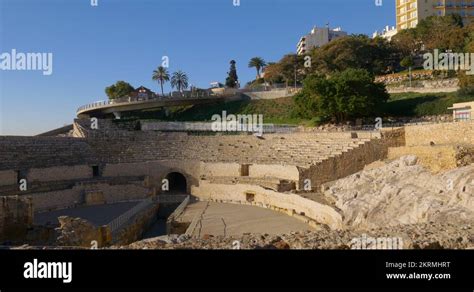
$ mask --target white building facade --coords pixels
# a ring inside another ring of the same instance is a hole
[[[320,28],[314,27],[308,35],[302,37],[298,43],[297,48],[297,54],[301,56],[313,48],[322,46],[334,40],[348,35],[347,32],[342,31],[340,27],[333,29],[328,28],[330,27]]]
[[[379,32],[380,31],[373,32],[375,33],[371,36],[374,38],[377,37],[381,37],[388,40],[389,41],[391,41],[392,37],[396,35],[398,31],[395,26],[389,27],[391,26],[386,26],[383,30]]]

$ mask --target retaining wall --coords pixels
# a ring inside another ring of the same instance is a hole
[[[237,185],[216,184],[203,181],[199,187],[192,187],[192,194],[202,200],[216,201],[224,203],[229,203],[246,204],[251,203],[258,206],[268,208],[275,207],[287,210],[289,215],[302,215],[311,219],[319,223],[328,225],[331,229],[338,229],[342,228],[342,216],[336,210],[329,206],[318,203],[295,194],[277,192],[253,185],[235,184]],[[250,203],[246,194],[254,194],[253,199]]]
[[[28,170],[27,177],[27,182],[40,181],[42,182],[68,180],[83,179],[93,178],[93,174],[92,167],[88,165],[76,165],[74,166],[59,166],[47,168],[32,168]]]
[[[419,146],[428,145],[432,142],[438,145],[441,144],[474,144],[474,121],[465,121],[463,122],[442,123],[436,124],[431,124],[408,126],[405,127],[406,142],[406,146]]]
[[[47,192],[41,192],[29,194],[32,199],[35,212],[42,212],[70,208],[86,204],[85,196],[86,192],[95,191],[100,191],[103,195],[103,197],[107,204],[125,201],[131,201],[143,199],[151,195],[152,191],[146,187],[132,183],[128,184],[111,185],[104,183],[98,183],[100,184],[86,185],[77,185],[70,189]]]

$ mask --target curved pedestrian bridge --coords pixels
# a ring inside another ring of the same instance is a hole
[[[161,96],[157,98],[143,99],[122,98],[104,101],[99,101],[79,107],[76,112],[78,117],[102,117],[113,114],[116,118],[120,118],[122,112],[138,111],[177,106],[183,106],[201,104],[211,103],[233,97],[231,96],[202,94],[204,95],[198,95],[191,97],[167,97]]]

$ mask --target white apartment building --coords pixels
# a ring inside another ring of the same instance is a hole
[[[377,31],[373,33],[372,38],[379,37],[381,37],[386,39],[389,41],[391,41],[392,37],[396,35],[398,31],[395,26],[389,27],[391,26],[386,26],[381,32]]]
[[[413,28],[417,26],[420,21],[429,16],[445,16],[451,14],[460,14],[465,24],[471,23],[474,18],[474,0],[396,0],[396,19],[397,25],[396,27],[398,31],[409,28]]]
[[[308,35],[302,37],[298,43],[297,48],[297,54],[301,56],[313,48],[322,46],[337,38],[343,37],[349,35],[345,32],[339,27],[334,29],[330,29],[328,25],[327,27],[322,28],[314,27]]]

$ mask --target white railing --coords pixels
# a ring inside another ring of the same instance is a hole
[[[107,100],[108,101],[99,101],[82,106],[77,109],[77,112],[80,112],[84,110],[91,109],[99,107],[104,106],[111,104],[111,101]]]
[[[129,222],[130,219],[140,212],[152,205],[154,202],[153,198],[149,198],[142,201],[132,208],[115,219],[108,224],[107,224],[109,227],[112,233],[116,232],[122,227]]]

